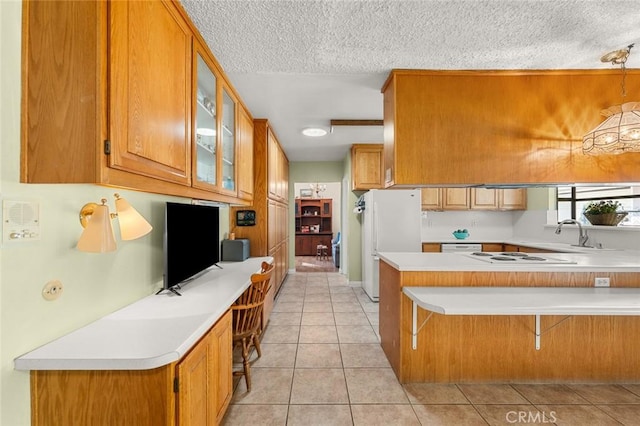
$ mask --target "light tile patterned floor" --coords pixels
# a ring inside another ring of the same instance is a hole
[[[278,296],[262,341],[263,356],[252,363],[252,391],[247,394],[244,379],[237,379],[233,398],[223,425],[304,425],[364,425],[368,426],[423,425],[461,426],[466,425],[510,425],[537,424],[567,426],[623,425],[640,426],[640,384],[617,385],[495,384],[399,384],[379,344],[378,325],[378,304],[371,302],[361,288],[351,288],[341,274],[320,272],[289,274]]]

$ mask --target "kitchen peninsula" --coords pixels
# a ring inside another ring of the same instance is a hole
[[[472,383],[521,382],[637,382],[640,378],[640,342],[631,336],[640,336],[640,309],[635,302],[624,304],[629,311],[593,311],[593,316],[568,310],[565,314],[551,310],[541,316],[505,309],[498,313],[482,308],[474,314],[467,310],[450,313],[435,306],[430,310],[417,308],[415,321],[413,317],[413,300],[405,293],[424,295],[424,287],[455,287],[471,301],[473,291],[498,292],[505,290],[509,299],[518,288],[528,288],[543,295],[548,287],[549,306],[559,301],[553,291],[562,290],[589,293],[593,289],[595,278],[609,278],[612,293],[619,290],[628,291],[632,299],[640,300],[640,262],[637,253],[620,251],[594,253],[552,253],[556,263],[551,264],[518,262],[492,263],[475,258],[468,253],[380,253],[380,333],[382,346],[400,382]],[[538,350],[534,344],[536,329],[540,331],[543,342]],[[415,323],[417,331],[415,342],[411,335]],[[474,303],[481,303],[477,297]]]

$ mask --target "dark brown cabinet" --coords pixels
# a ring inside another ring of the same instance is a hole
[[[323,245],[330,249],[333,236],[332,227],[332,199],[296,199],[295,204],[295,225],[296,237],[295,254],[298,256],[312,256],[317,254],[317,245]]]

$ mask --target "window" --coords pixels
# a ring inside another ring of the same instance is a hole
[[[557,188],[557,199],[558,221],[569,219],[575,219],[585,224],[590,224],[581,212],[590,201],[610,200],[618,201],[629,214],[618,226],[640,226],[640,187],[628,186],[581,187],[567,186],[562,186]]]

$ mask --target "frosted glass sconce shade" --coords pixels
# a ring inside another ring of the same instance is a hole
[[[131,240],[139,238],[149,233],[152,229],[152,227],[145,218],[141,215],[124,199],[119,196],[119,194],[114,194],[116,199],[116,209],[117,213],[110,213],[105,199],[101,200],[102,204],[90,203],[83,206],[80,212],[80,221],[83,227],[85,228],[78,242],[77,247],[80,251],[100,253],[114,251],[116,246],[113,229],[111,223],[111,219],[118,218],[120,229],[121,238],[124,240]]]
[[[152,229],[152,227],[141,214],[130,205],[128,201],[116,194],[115,195],[116,199],[115,204],[120,228],[120,232],[122,240],[133,240],[141,237],[149,233]]]
[[[85,205],[81,212],[81,222],[85,222],[86,226],[77,244],[78,250],[86,252],[101,253],[116,251],[116,244],[109,211],[108,206],[105,204],[107,199],[102,199],[102,205],[91,203]],[[82,218],[83,211],[86,215]]]

